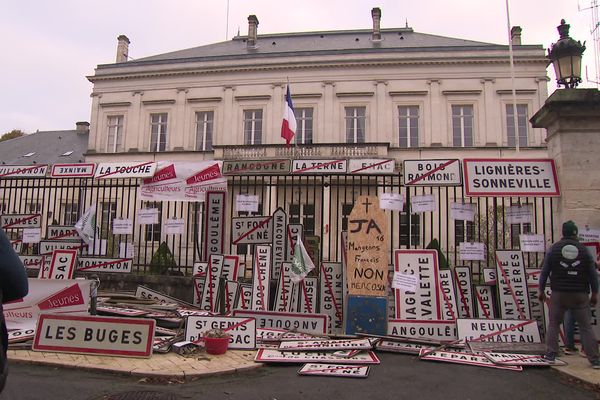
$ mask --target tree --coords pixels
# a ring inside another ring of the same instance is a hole
[[[14,139],[12,138],[20,137],[24,135],[24,132],[18,129],[13,129],[12,131],[8,132],[1,136],[0,137],[0,142],[7,140]]]

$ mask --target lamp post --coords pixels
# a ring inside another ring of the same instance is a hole
[[[575,88],[581,81],[581,65],[582,55],[585,50],[585,41],[583,46],[580,41],[576,41],[569,36],[570,25],[566,23],[562,18],[561,23],[557,28],[560,38],[556,43],[552,44],[548,52],[548,59],[552,62],[555,72],[558,87],[563,85],[567,88]]]

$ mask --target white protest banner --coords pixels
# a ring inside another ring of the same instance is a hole
[[[439,278],[438,255],[436,250],[411,250],[397,249],[394,253],[394,272],[409,275],[413,275],[418,277],[418,286],[414,293],[404,292],[395,288],[396,312],[396,319],[438,320],[442,318],[442,314],[440,301],[439,284]]]
[[[184,233],[185,231],[185,220],[181,218],[167,218],[164,224],[164,230],[165,234],[175,234],[180,235]]]
[[[23,229],[22,238],[22,242],[25,243],[39,243],[41,239],[41,228],[25,228]]]
[[[515,205],[506,207],[505,217],[508,224],[513,224],[532,223],[532,205],[528,204],[523,205]]]
[[[496,254],[498,285],[499,302],[500,306],[500,316],[504,319],[516,319],[527,320],[531,319],[524,262],[522,253],[520,251],[508,250],[497,250]]]
[[[239,194],[236,197],[236,211],[254,212],[254,213],[258,212],[259,206],[259,196],[255,195]]]
[[[240,317],[252,317],[256,319],[257,323],[257,328],[269,328],[277,329],[294,330],[299,332],[323,335],[327,333],[327,315],[323,314],[284,313],[284,312],[265,311],[237,309],[233,311],[233,316]]]
[[[348,174],[354,175],[355,174],[367,174],[371,175],[386,174],[393,174],[395,169],[395,159],[350,159],[348,162]]]
[[[393,276],[392,287],[399,290],[403,292],[415,293],[419,284],[418,275],[406,274],[398,272],[395,272]]]
[[[75,268],[75,265],[77,257],[77,250],[55,250],[52,255],[48,279],[72,279]]]
[[[458,316],[461,318],[469,318],[474,316],[473,309],[472,283],[471,280],[472,277],[470,268],[465,266],[458,266],[454,268],[455,280],[457,290]]]
[[[351,365],[335,364],[313,363],[305,363],[298,372],[299,375],[318,376],[328,376],[352,378],[368,378],[370,366]]]
[[[451,218],[455,220],[474,221],[474,217],[476,212],[476,204],[472,203],[464,203],[452,202],[450,205],[450,214]]]
[[[472,242],[474,243],[466,242],[461,242],[459,245],[459,260],[464,261],[485,261],[485,244],[480,242]]]
[[[91,257],[80,257],[78,261],[78,266],[77,271],[96,272],[128,273],[132,271],[132,258],[117,258]]]
[[[554,160],[550,159],[463,159],[463,168],[465,179],[465,191],[468,196],[560,196],[558,181]]]
[[[113,234],[133,234],[133,222],[131,219],[123,218],[114,218],[113,221],[113,228],[112,230]]]
[[[392,319],[388,321],[388,326],[387,331],[388,335],[397,336],[408,338],[421,339],[425,339],[437,341],[452,341],[457,339],[457,334],[455,321],[443,320],[410,320]]]
[[[456,321],[458,333],[458,339],[468,341],[480,342],[515,343],[541,343],[541,339],[538,327],[535,320],[528,320],[484,319],[459,319]]]
[[[197,342],[201,340],[205,332],[212,329],[221,329],[230,335],[229,346],[230,349],[254,349],[256,346],[256,322],[254,318],[227,317],[225,316],[188,316],[185,331],[185,340],[193,342]]]
[[[141,225],[150,225],[159,223],[159,209],[155,208],[149,208],[143,209],[138,210],[137,217],[137,223]]]
[[[34,326],[38,319],[38,315],[43,312],[67,314],[72,313],[77,314],[88,313],[90,301],[90,292],[91,280],[38,279],[34,278],[29,278],[29,291],[27,296],[23,299],[3,304],[4,314],[8,329],[18,329],[21,327],[29,327]]]
[[[494,305],[493,290],[491,286],[483,285],[474,285],[475,301],[476,308],[475,306],[476,313],[479,318],[491,319],[496,318],[495,306]]]
[[[279,351],[321,351],[344,350],[352,349],[363,350],[370,350],[373,346],[369,339],[364,338],[362,339],[318,339],[306,340],[286,341],[282,341],[279,346]]]
[[[41,228],[41,222],[42,216],[39,214],[4,214],[0,216],[0,228],[5,229],[30,228]]]
[[[150,161],[143,162],[141,161],[136,161],[132,162],[123,162],[99,163],[94,176],[95,179],[124,178],[140,178],[149,177],[153,175],[156,168],[156,162]]]
[[[370,351],[360,353],[352,357],[346,358],[348,357],[337,356],[330,352],[320,352],[316,351],[300,352],[284,352],[272,349],[259,349],[255,357],[254,361],[259,362],[273,362],[294,363],[313,362],[330,363],[353,364],[379,364],[380,362],[374,352]]]
[[[202,300],[200,308],[205,311],[213,312],[217,312],[217,294],[223,266],[224,262],[224,256],[220,255],[211,255],[209,261],[206,272],[206,278],[203,289]]]
[[[455,351],[436,351],[432,352],[427,350],[421,350],[419,358],[422,360],[447,362],[451,363],[471,365],[499,369],[503,369],[517,371],[522,371],[522,366],[497,365],[492,362],[483,355],[480,355],[472,353]]]
[[[383,193],[379,195],[380,205],[380,209],[385,209],[399,211],[404,211],[404,198],[402,194],[394,193]]]
[[[93,163],[81,163],[79,164],[53,164],[52,167],[50,176],[54,178],[75,177],[93,177],[96,165]]]
[[[462,186],[462,176],[460,168],[460,161],[457,159],[452,159],[448,160],[405,160],[403,173],[405,186]]]
[[[223,192],[227,191],[227,181],[221,172],[222,161],[208,160],[203,161],[189,162],[175,162],[159,161],[155,173],[151,177],[144,179],[138,191],[141,200],[146,201],[172,200],[179,201],[205,201],[206,193],[211,192]]]
[[[584,226],[583,228],[579,229],[578,236],[580,241],[585,243],[586,242],[600,242],[600,229],[596,228],[592,228],[588,226]]]
[[[452,271],[448,269],[444,269],[439,271],[439,277],[440,289],[442,296],[442,304],[443,316],[442,314],[444,320],[455,320],[458,316],[458,312],[455,294],[455,288],[453,276]]]
[[[268,310],[270,294],[271,248],[269,245],[259,245],[255,247],[255,251],[253,263],[253,287],[251,309],[256,310]]]
[[[343,283],[343,268],[341,263],[322,262],[320,268],[320,312],[329,316],[328,331],[330,334],[341,333],[343,326],[343,303],[346,296],[346,291]]]
[[[420,196],[415,196],[411,197],[410,202],[412,212],[415,213],[431,212],[436,211],[437,207],[435,200],[435,195],[422,195]]]
[[[545,252],[545,239],[543,234],[520,234],[519,236],[520,246],[520,250],[524,252]]]
[[[206,200],[204,218],[204,235],[203,239],[204,251],[204,260],[209,259],[212,254],[223,254],[225,246],[225,218],[226,196],[226,192],[208,192],[206,195]]]
[[[81,316],[44,314],[39,316],[34,343],[32,347],[33,351],[45,351],[101,355],[115,355],[127,357],[138,357],[149,358],[152,354],[152,346],[156,321],[151,319],[116,317]]]

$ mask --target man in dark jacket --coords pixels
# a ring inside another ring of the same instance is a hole
[[[22,298],[28,294],[28,283],[26,271],[20,259],[15,252],[9,240],[3,230],[0,228],[0,342],[1,346],[0,351],[0,393],[3,390],[8,372],[6,354],[8,346],[8,338],[2,305],[4,303]]]
[[[572,314],[579,326],[582,345],[589,361],[594,369],[600,369],[600,360],[598,344],[590,323],[590,306],[595,306],[597,302],[598,286],[598,276],[595,262],[587,248],[577,240],[578,232],[577,226],[572,221],[568,221],[563,224],[562,229],[563,238],[551,246],[546,253],[539,279],[539,300],[544,302],[546,281],[550,276],[550,284],[552,291],[550,298],[549,322],[546,331],[546,344],[547,352],[544,357],[548,362],[553,362],[559,349],[558,343],[559,327],[562,321],[566,310],[571,310]]]

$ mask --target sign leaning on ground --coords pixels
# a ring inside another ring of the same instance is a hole
[[[299,375],[322,376],[347,377],[348,378],[364,378],[368,377],[369,371],[369,366],[335,364],[313,363],[307,363],[301,367],[301,368],[298,372]]]
[[[378,364],[381,363],[373,351],[362,352],[351,357],[347,357],[337,356],[332,353],[328,352],[309,351],[307,352],[296,351],[284,352],[272,349],[259,349],[254,360],[258,362],[286,362],[291,363],[314,362],[330,363],[351,364]]]
[[[462,176],[460,168],[460,163],[458,159],[449,159],[445,160],[405,160],[403,173],[405,186],[462,186]]]
[[[200,340],[205,332],[212,329],[221,329],[230,334],[229,348],[234,349],[254,349],[256,345],[256,322],[254,318],[225,317],[207,316],[188,316],[185,331],[185,340],[194,342]]]
[[[327,315],[321,314],[288,313],[282,312],[237,309],[233,311],[233,316],[238,317],[251,317],[256,318],[257,328],[269,328],[292,330],[299,332],[322,335],[327,333]]]
[[[491,319],[458,319],[456,322],[458,334],[458,339],[462,340],[479,342],[514,343],[541,343],[540,334],[536,320],[529,320],[525,321],[519,320]]]
[[[39,316],[34,343],[32,347],[33,351],[49,351],[71,353],[103,355],[115,355],[129,357],[140,357],[149,358],[152,354],[152,346],[156,321],[152,319],[113,317],[107,317],[43,314]]]
[[[463,168],[465,179],[465,191],[467,196],[560,196],[558,181],[554,160],[550,159],[463,159]]]
[[[443,341],[449,341],[457,339],[456,321],[440,320],[408,320],[390,319],[388,322],[388,335],[419,339],[426,338],[430,340]]]
[[[531,319],[528,293],[527,288],[527,280],[522,252],[510,250],[496,250],[497,276],[497,284],[499,297],[500,315],[503,319],[516,319],[527,320]]]

